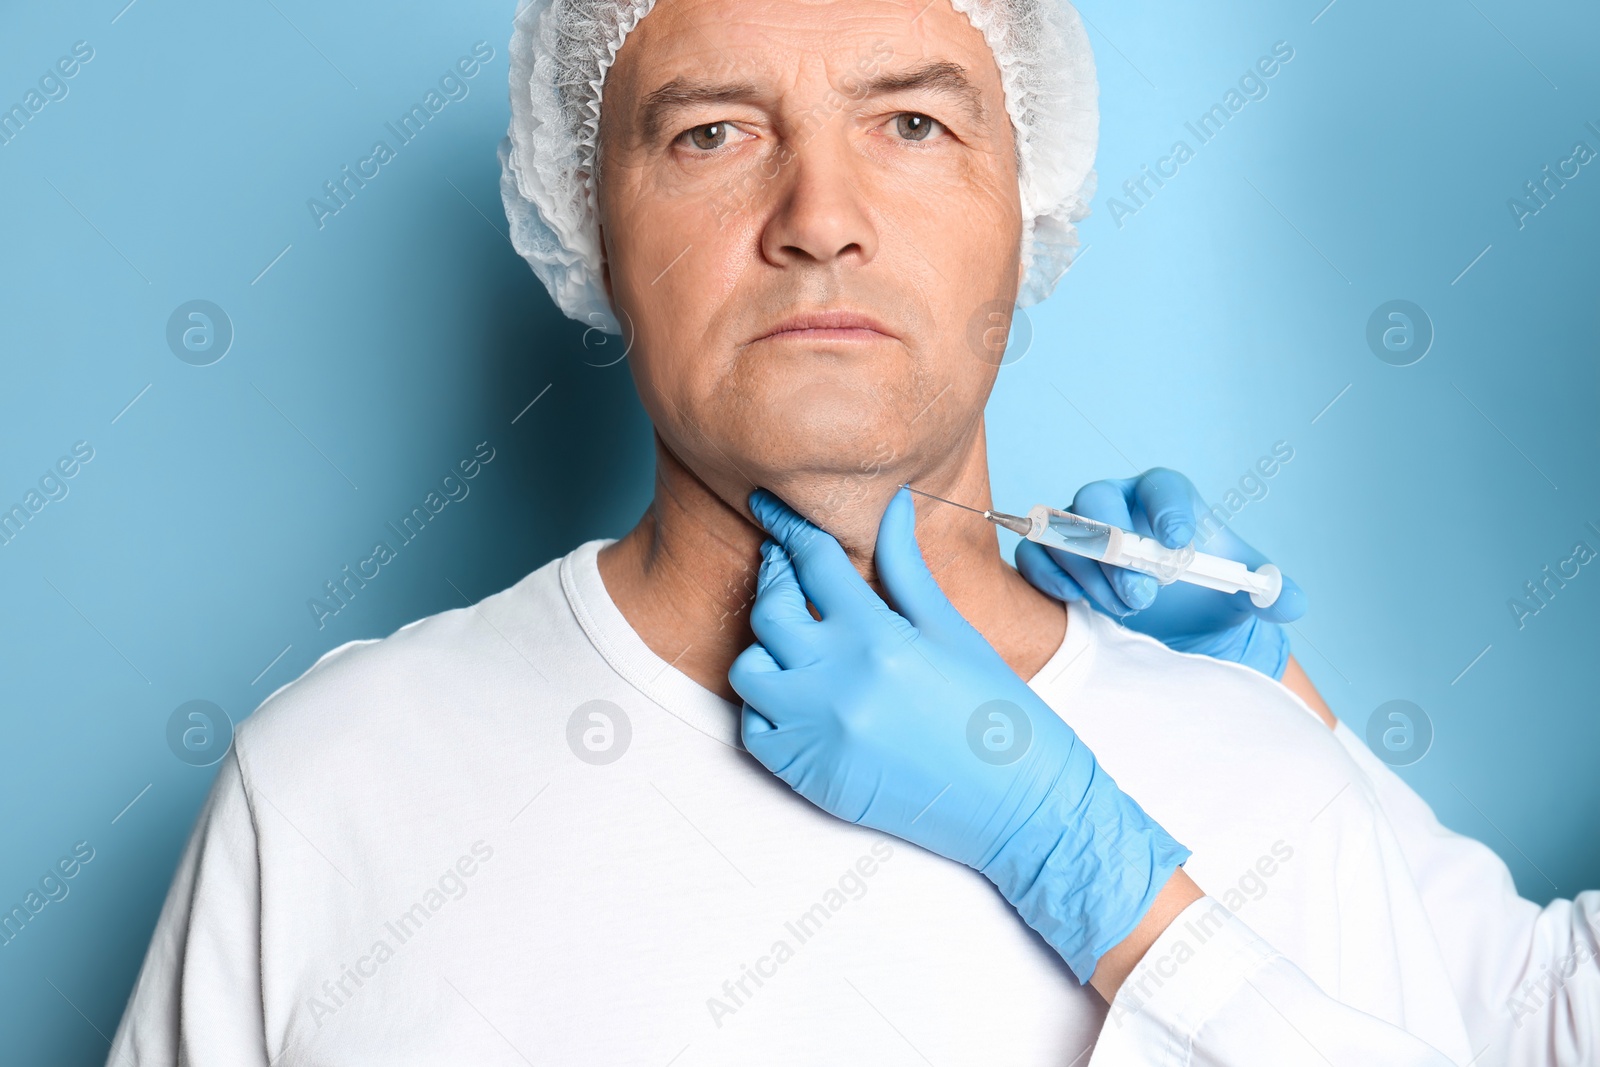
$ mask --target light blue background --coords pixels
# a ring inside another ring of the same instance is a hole
[[[182,845],[215,770],[184,765],[166,746],[167,717],[185,700],[211,699],[239,719],[329,648],[489,594],[587,538],[622,534],[648,504],[652,440],[626,369],[559,314],[505,239],[493,149],[505,126],[510,0],[426,5],[96,0],[10,7],[0,16],[0,106],[10,107],[79,39],[96,55],[0,153],[0,506],[10,507],[79,439],[96,455],[0,555],[4,751],[0,910],[10,909],[75,842],[89,840],[96,856],[0,955],[0,1026],[6,1061],[92,1064],[103,1060]],[[996,503],[1014,509],[1159,463],[1183,469],[1216,501],[1280,440],[1295,454],[1234,524],[1308,589],[1313,608],[1293,637],[1296,651],[1337,713],[1360,731],[1383,701],[1412,699],[1434,722],[1433,750],[1403,773],[1450,825],[1505,856],[1524,895],[1542,901],[1600,884],[1595,668],[1600,567],[1587,567],[1520,630],[1506,602],[1581,539],[1600,549],[1596,347],[1600,163],[1591,164],[1520,230],[1506,202],[1581,139],[1600,150],[1599,16],[1592,5],[1475,0],[1397,6],[1369,1],[1163,5],[1086,3],[1102,79],[1101,194],[1081,231],[1089,249],[1052,301],[1031,310],[1032,349],[1003,372],[990,409]],[[305,603],[486,439],[497,458],[351,605],[318,630]],[[482,39],[496,58],[320,231],[305,203]],[[1106,198],[1153,163],[1278,40],[1295,56],[1145,207],[1116,225]],[[1421,304],[1438,333],[1427,358],[1407,368],[1380,363],[1364,342],[1368,315],[1395,297]],[[172,309],[199,297],[223,306],[237,331],[230,353],[208,368],[180,363],[164,340]]]

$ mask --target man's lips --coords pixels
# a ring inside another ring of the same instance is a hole
[[[895,336],[881,322],[863,313],[843,309],[809,312],[790,316],[765,330],[753,340],[779,340],[802,339],[825,340],[879,340]]]

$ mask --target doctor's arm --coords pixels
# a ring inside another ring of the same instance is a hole
[[[1541,906],[1519,895],[1506,864],[1484,844],[1443,827],[1427,803],[1342,723],[1334,733],[1369,778],[1403,851],[1449,973],[1475,1053],[1496,1050],[1476,1062],[1483,1064],[1505,1063],[1535,1067],[1564,1067],[1600,1063],[1600,891],[1591,890]]]
[[[1278,678],[1326,723],[1366,773],[1401,844],[1439,944],[1479,1062],[1552,1067],[1600,1062],[1600,892],[1590,891],[1541,907],[1519,896],[1504,863],[1486,845],[1443,828],[1427,804],[1334,715],[1288,649],[1283,627],[1305,610],[1299,591],[1292,614],[1272,616],[1248,604],[1248,599],[1177,585],[1156,590],[1137,574],[1024,542],[1017,549],[1018,570],[1038,588],[1063,600],[1087,599],[1097,609],[1176,648],[1241,663]],[[1172,548],[1195,536],[1197,547],[1257,566],[1266,558],[1207,516],[1204,502],[1183,475],[1158,467],[1136,478],[1093,482],[1078,492],[1072,511],[1159,538]],[[1149,986],[1162,975],[1143,973],[1132,978]],[[1149,958],[1162,958],[1157,946]]]
[[[1331,729],[1337,728],[1337,720],[1327,703],[1323,699],[1297,660],[1291,655],[1288,660],[1284,674],[1280,680],[1283,685],[1298,696]]]

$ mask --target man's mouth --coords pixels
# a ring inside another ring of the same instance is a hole
[[[821,341],[879,341],[895,337],[882,323],[868,315],[848,309],[830,309],[805,312],[789,316],[767,328],[752,341],[781,341],[798,340]]]

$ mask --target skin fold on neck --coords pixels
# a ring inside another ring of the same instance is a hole
[[[735,509],[685,466],[658,435],[655,497],[635,528],[598,554],[599,574],[620,612],[655,654],[707,689],[734,703],[741,702],[726,678],[733,661],[755,639],[748,622],[765,534],[743,508]],[[1067,622],[1063,605],[1034,589],[1001,557],[996,529],[978,515],[918,496],[916,532],[923,558],[954,607],[994,646],[1005,662],[1023,678],[1030,679],[1062,644]],[[888,468],[857,479],[858,499],[826,524],[866,581],[883,596],[872,562],[876,526],[885,505],[901,482],[983,509],[991,505],[981,421],[974,444],[936,470]]]

